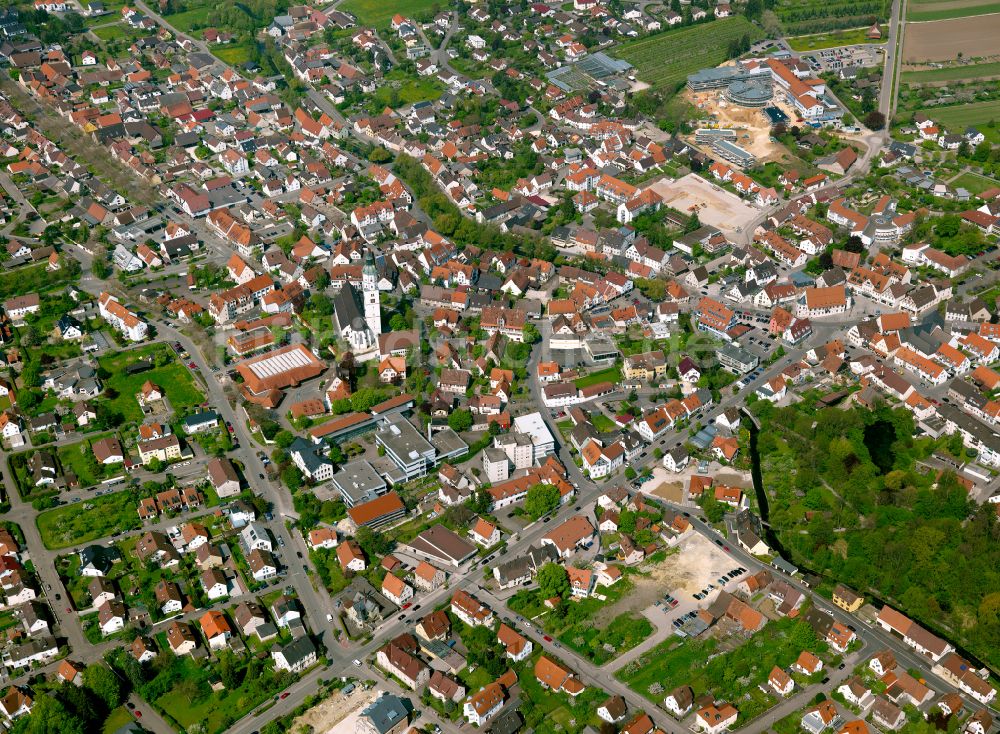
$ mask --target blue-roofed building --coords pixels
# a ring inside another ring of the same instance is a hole
[[[356,727],[357,734],[400,734],[406,727],[412,706],[408,700],[383,691],[383,694],[361,711]]]

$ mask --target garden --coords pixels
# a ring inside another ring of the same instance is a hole
[[[665,695],[678,686],[689,685],[697,696],[710,694],[718,701],[730,702],[739,709],[741,726],[763,713],[775,703],[775,697],[760,690],[758,686],[765,685],[774,665],[787,670],[804,649],[818,654],[826,650],[826,643],[818,640],[811,627],[803,620],[786,618],[768,622],[765,627],[740,644],[734,644],[738,638],[719,639],[713,636],[694,640],[683,640],[673,637],[623,667],[615,676],[639,694],[655,702],[660,702]]]
[[[137,499],[133,491],[127,490],[65,505],[40,513],[35,520],[43,542],[48,549],[59,549],[85,543],[117,533],[135,530],[142,526],[137,513]]]
[[[554,595],[545,583],[542,588],[521,590],[511,597],[507,604],[510,609],[540,625],[549,633],[596,665],[602,665],[636,646],[653,633],[653,626],[645,617],[633,612],[619,615],[606,624],[600,624],[598,618],[601,611],[629,594],[633,585],[626,577],[611,587],[599,589],[604,599],[594,596],[584,599],[565,600],[551,609],[544,604],[544,600]]]

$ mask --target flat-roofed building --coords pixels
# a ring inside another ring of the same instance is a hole
[[[376,432],[376,445],[383,448],[388,456],[398,468],[404,481],[424,476],[429,468],[435,463],[436,449],[417,430],[410,422],[402,418],[396,418]]]
[[[339,471],[334,474],[332,481],[334,486],[340,494],[346,506],[350,508],[360,503],[368,502],[386,493],[389,489],[384,479],[372,466],[369,462],[363,459],[359,459],[343,465]]]

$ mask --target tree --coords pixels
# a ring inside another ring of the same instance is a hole
[[[408,326],[407,320],[403,314],[399,313],[394,313],[390,319],[389,324],[390,331],[399,331],[406,330]]]
[[[533,486],[528,490],[524,505],[525,511],[534,521],[558,507],[560,500],[560,494],[558,488],[553,485],[547,484],[538,484]]]
[[[884,128],[886,124],[886,119],[884,114],[877,110],[872,110],[864,117],[864,123],[869,129],[876,130],[880,130]]]
[[[782,36],[782,30],[780,21],[776,13],[770,9],[766,9],[761,16],[761,26],[766,36],[770,38],[776,38]]]
[[[708,520],[713,523],[719,522],[724,518],[726,510],[726,506],[722,503],[718,501],[712,491],[704,491],[702,499],[702,507]]]
[[[65,706],[55,696],[47,695],[41,695],[36,697],[31,715],[20,718],[16,723],[13,730],[19,734],[84,734],[86,729],[83,721],[69,712]]]
[[[293,492],[297,490],[302,486],[303,480],[303,474],[295,464],[290,464],[282,470],[280,475],[282,481],[289,490]]]
[[[525,344],[533,344],[539,341],[541,337],[537,329],[534,324],[529,322],[524,325],[522,332]]]
[[[762,0],[748,0],[745,11],[746,17],[752,20],[759,19],[762,15],[764,9]]]
[[[93,664],[86,667],[83,674],[84,686],[105,704],[109,711],[119,707],[124,699],[121,681],[116,674],[103,664]]]
[[[693,232],[698,229],[702,226],[696,210],[689,217],[684,229],[685,233],[689,233]]]
[[[394,542],[380,533],[365,526],[359,528],[356,534],[356,539],[369,559],[380,558],[391,552],[394,546]]]
[[[219,667],[220,679],[227,690],[233,690],[239,687],[243,680],[243,669],[239,661],[231,651],[227,649],[222,652],[219,657]]]
[[[567,571],[563,566],[553,563],[547,563],[538,571],[537,580],[542,597],[546,599],[556,597],[564,598],[569,591],[570,587]]]
[[[295,435],[287,430],[281,430],[275,435],[273,439],[279,448],[283,449],[287,449],[295,439]]]
[[[486,489],[479,489],[476,493],[468,502],[469,510],[476,514],[484,514],[489,512],[492,502],[492,497]]]
[[[464,408],[460,408],[452,412],[448,418],[448,424],[451,429],[457,433],[469,430],[471,428],[473,421],[472,415],[470,410]]]

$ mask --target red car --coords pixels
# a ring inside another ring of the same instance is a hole
[[[412,603],[408,602],[404,604],[402,608],[404,610],[409,609],[412,605]]]
[[[729,552],[730,552],[730,549],[728,545],[724,545],[726,546],[723,546],[724,551]]]
[[[546,642],[552,642],[552,637],[547,635],[544,635],[543,638]]]
[[[134,713],[137,719],[142,717],[142,712],[139,710],[135,710]]]
[[[290,692],[286,691],[280,695],[280,699],[283,699],[281,700],[288,698],[290,694]]]
[[[193,361],[188,363],[188,367],[193,370],[197,370],[197,366]]]

